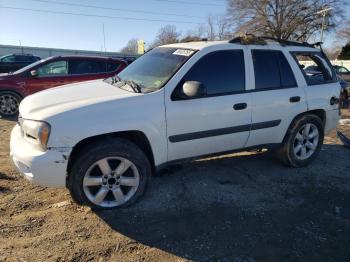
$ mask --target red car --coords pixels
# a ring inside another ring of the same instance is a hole
[[[39,91],[54,87],[71,83],[98,79],[107,78],[116,74],[123,70],[127,66],[127,62],[118,59],[103,57],[69,56],[60,56],[56,57],[52,57],[38,61],[12,73],[6,74],[0,74],[0,116],[7,117],[16,116],[20,102],[24,97]]]

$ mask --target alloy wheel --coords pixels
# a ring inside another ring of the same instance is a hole
[[[313,155],[316,150],[319,143],[319,133],[318,129],[315,125],[311,123],[307,123],[300,128],[296,135],[294,139],[293,150],[295,157],[299,160],[305,160],[309,158]]]
[[[87,171],[83,179],[83,189],[86,196],[92,203],[98,206],[109,208],[119,206],[125,203],[135,195],[140,183],[140,176],[137,168],[134,163],[123,157],[107,157],[95,162]]]
[[[7,94],[0,94],[0,113],[5,116],[10,116],[14,115],[18,113],[18,109],[20,102],[16,96],[9,94],[5,93]]]

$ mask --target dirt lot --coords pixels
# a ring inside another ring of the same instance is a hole
[[[64,189],[48,189],[31,184],[19,176],[12,166],[9,159],[9,133],[15,122],[0,120],[0,261],[210,261],[350,261],[350,150],[343,147],[335,137],[335,131],[328,137],[318,159],[310,167],[299,169],[290,169],[283,166],[269,153],[243,153],[202,160],[173,167],[158,177],[154,178],[145,197],[133,207],[117,211],[94,212],[88,208],[78,206],[70,202],[68,191]]]

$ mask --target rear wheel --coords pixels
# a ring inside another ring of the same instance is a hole
[[[0,115],[3,117],[12,117],[18,115],[19,105],[22,99],[19,95],[13,92],[9,91],[2,91],[4,92],[0,92]]]
[[[97,145],[89,146],[78,158],[74,163],[68,178],[68,187],[74,200],[79,204],[85,204],[100,209],[108,209],[131,205],[143,194],[145,190],[151,175],[151,170],[149,162],[143,151],[134,144],[127,140],[118,138],[107,142],[103,142]]]
[[[324,137],[324,127],[323,123],[320,118],[314,115],[305,115],[295,120],[287,134],[285,140],[281,149],[277,153],[280,160],[287,165],[293,167],[300,167],[305,166],[309,164],[316,158],[319,153],[323,143]]]

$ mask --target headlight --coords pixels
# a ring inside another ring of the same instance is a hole
[[[33,143],[39,147],[42,150],[46,151],[50,133],[51,128],[49,124],[45,122],[41,121],[37,121],[31,120],[22,119],[20,122],[24,137],[29,141]]]

